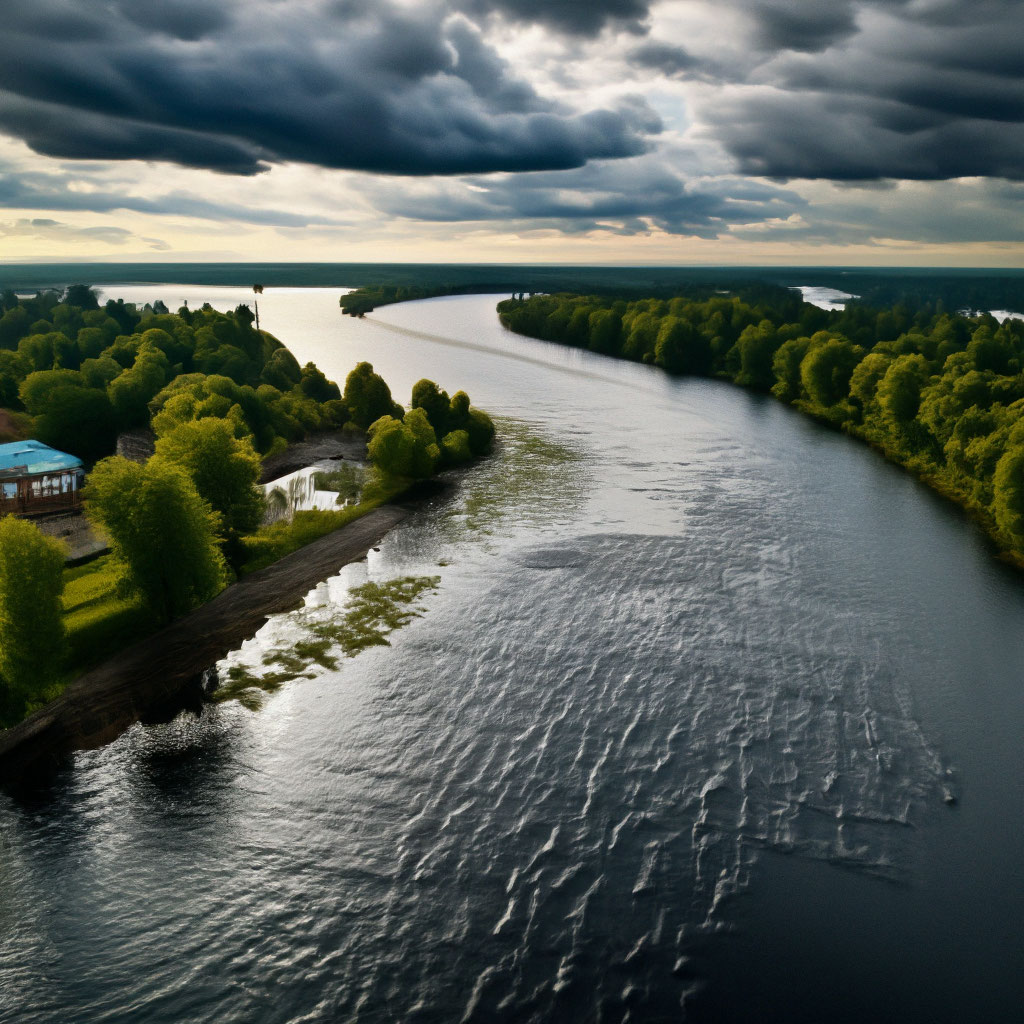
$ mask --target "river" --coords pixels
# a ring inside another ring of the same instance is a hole
[[[449,297],[382,308],[364,321],[340,317],[336,290],[279,289],[260,297],[261,324],[340,381],[357,360],[369,359],[403,401],[420,376],[460,389],[499,419],[502,441],[496,456],[462,476],[454,493],[405,522],[364,562],[317,588],[306,609],[276,618],[228,661],[258,665],[262,650],[300,635],[305,616],[342,604],[351,584],[406,575],[440,575],[439,588],[421,596],[422,616],[392,636],[392,643],[288,685],[256,713],[228,704],[159,728],[137,727],[106,749],[80,754],[48,789],[32,797],[0,798],[0,1018],[25,1022],[614,1021],[1006,1021],[1021,1008],[1024,811],[1024,580],[992,558],[987,542],[961,513],[866,448],[761,395],[511,335],[497,324],[494,296]],[[253,296],[242,289],[173,286],[111,289],[124,297],[232,306]]]

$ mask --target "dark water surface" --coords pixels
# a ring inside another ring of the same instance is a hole
[[[263,324],[339,380],[359,358],[369,358],[401,397],[425,374],[503,418],[501,452],[463,478],[455,495],[398,528],[368,560],[318,587],[303,610],[276,619],[228,660],[247,666],[341,604],[355,582],[440,574],[440,589],[421,598],[426,613],[379,648],[288,686],[256,714],[229,705],[156,729],[137,728],[107,749],[81,754],[47,793],[0,804],[0,1018],[23,1021],[991,1021],[1018,1020],[1024,964],[1024,758],[1024,581],[1000,565],[964,517],[865,448],[773,402],[716,382],[671,380],[657,371],[511,336],[496,323],[493,296],[446,298],[382,309],[366,322],[339,318],[335,291],[278,290],[261,297]],[[115,290],[124,296],[232,305],[252,297],[241,289],[168,287]]]

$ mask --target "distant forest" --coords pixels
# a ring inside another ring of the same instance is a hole
[[[312,431],[341,427],[349,416],[338,387],[310,362],[301,367],[286,347],[266,331],[256,331],[249,306],[241,305],[231,313],[220,313],[208,305],[195,309],[183,307],[173,314],[160,302],[140,306],[113,299],[100,306],[92,289],[76,284],[62,292],[42,291],[31,297],[20,297],[10,288],[0,292],[0,408],[6,410],[7,429],[26,433],[90,462],[112,452],[116,436],[122,431],[151,425],[159,436],[183,420],[195,419],[212,409],[235,420],[238,434],[250,437],[257,453],[275,452]]]
[[[736,291],[761,285],[787,288],[804,285],[834,288],[860,297],[857,303],[873,307],[907,306],[915,311],[926,305],[949,312],[965,309],[1005,309],[1024,312],[1024,271],[1007,269],[837,268],[803,267],[593,267],[480,264],[174,263],[132,264],[96,263],[88,264],[0,264],[0,287],[26,292],[50,288],[60,289],[74,281],[89,281],[94,284],[169,283],[251,287],[257,281],[268,287],[327,287],[358,289],[402,288],[425,294],[512,292],[560,292],[614,294],[617,298],[640,299],[647,297],[669,298],[683,294],[701,298],[718,290]]]
[[[738,295],[629,301],[612,297],[562,294],[512,298],[497,305],[502,322],[517,333],[654,365],[672,373],[719,377],[764,392],[868,442],[977,515],[997,542],[1024,565],[1024,320],[1007,319],[1002,325],[989,314],[970,317],[944,311],[939,304],[874,309],[862,303],[832,313],[807,304],[781,289],[774,299],[761,286]]]

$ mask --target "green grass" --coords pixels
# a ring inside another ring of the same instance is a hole
[[[283,520],[263,527],[254,534],[243,537],[241,542],[248,556],[237,572],[241,577],[268,566],[283,557],[353,521],[370,511],[380,503],[363,503],[336,510],[322,510],[296,511],[291,521]]]
[[[63,618],[69,647],[65,676],[36,696],[25,706],[7,707],[0,692],[0,729],[11,726],[42,705],[56,698],[71,680],[159,629],[161,625],[139,597],[119,594],[119,568],[113,556],[106,555],[85,564],[64,570]],[[338,661],[332,651],[339,643],[345,656],[352,656],[356,649],[388,641],[368,620],[379,621],[387,632],[405,622],[404,614],[386,610],[389,600],[405,601],[404,587],[388,595],[381,607],[365,605],[370,592],[356,605],[355,616],[344,639],[328,630],[326,635],[318,631],[297,644],[292,652],[273,652],[269,663],[282,670],[261,675],[254,685],[249,673],[236,667],[229,670],[229,681],[217,699],[238,699],[247,706],[259,706],[253,690],[261,695],[304,673],[313,664],[334,668]],[[292,522],[280,521],[242,539],[249,557],[238,573],[240,577],[269,565],[288,554],[353,521],[402,493],[409,486],[407,481],[372,482],[362,503],[337,510],[296,512]]]
[[[65,570],[65,590],[63,596],[64,620],[69,646],[69,671],[71,676],[79,674],[154,630],[158,624],[138,597],[125,598],[118,594],[118,573],[116,564],[109,554],[84,565]]]
[[[407,481],[396,481],[385,484],[375,481],[364,488],[363,499],[359,504],[335,510],[297,510],[291,520],[281,520],[263,527],[254,533],[241,538],[247,556],[237,572],[240,578],[268,566],[281,558],[359,518],[405,491],[408,485]]]
[[[118,567],[112,556],[106,555],[84,565],[64,570],[65,588],[62,600],[69,648],[67,680],[73,678],[156,630],[159,624],[140,598],[122,596],[118,591]],[[240,577],[269,565],[288,554],[360,517],[388,500],[401,490],[398,486],[389,490],[379,489],[361,504],[335,510],[297,512],[292,520],[272,524],[243,539],[248,558],[239,571]]]

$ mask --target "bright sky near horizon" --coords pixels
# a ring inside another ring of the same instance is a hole
[[[5,0],[0,41],[0,258],[7,260],[324,260],[1021,266],[1024,262],[1024,21],[1018,0],[344,0]]]

